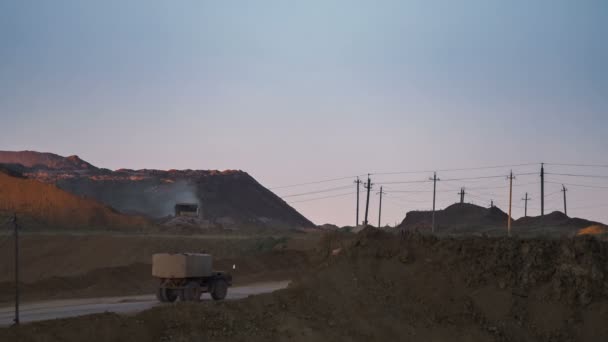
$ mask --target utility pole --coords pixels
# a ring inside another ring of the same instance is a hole
[[[544,215],[544,163],[541,163],[541,171],[540,175],[541,179],[541,217],[545,216]]]
[[[525,212],[524,217],[527,217],[527,205],[529,200],[530,200],[532,199],[528,197],[528,193],[526,192],[525,196],[522,200],[526,201],[525,202]]]
[[[356,184],[357,192],[356,212],[356,222],[355,227],[359,226],[359,206],[360,202],[359,198],[360,190],[360,185],[362,182],[359,178],[358,176],[357,179],[354,183]]]
[[[368,224],[368,214],[369,206],[370,192],[372,188],[373,183],[372,185],[370,178],[370,175],[368,174],[367,184],[363,186],[367,189],[367,197],[366,204],[365,217],[364,226],[367,226]]]
[[[562,183],[562,189],[561,191],[563,192],[564,208],[564,213],[567,217],[567,206],[566,197],[566,193],[568,190]]]
[[[465,189],[466,188],[462,187],[460,192],[458,193],[460,196],[460,204],[463,204],[464,203]]]
[[[382,201],[382,195],[387,193],[383,192],[383,188],[381,185],[380,190],[377,194],[381,195],[380,196],[379,203],[379,211],[378,224],[378,228],[382,227],[381,226],[381,219]]]
[[[15,285],[15,311],[14,324],[18,326],[20,322],[19,313],[19,302],[20,298],[19,287],[19,234],[18,236],[19,228],[16,214],[13,214],[12,220],[14,231],[14,249]]]
[[[509,176],[508,178],[510,182],[509,201],[509,205],[508,224],[507,229],[508,227],[508,235],[510,238],[511,234],[512,216],[512,193],[513,181],[514,177],[513,176],[513,172],[511,171]]]
[[[436,184],[440,179],[437,178],[436,172],[434,172],[434,177],[429,179],[433,181],[433,199],[432,218],[432,231],[434,234],[435,230],[435,217],[436,197]]]

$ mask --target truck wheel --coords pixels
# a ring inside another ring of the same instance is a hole
[[[156,292],[156,297],[158,301],[162,302],[166,302],[166,300],[164,294],[165,294],[162,288],[159,287]]]
[[[226,295],[227,295],[228,285],[226,281],[222,279],[218,279],[213,282],[211,291],[211,295],[214,300],[221,300],[225,299]]]
[[[163,288],[159,288],[156,295],[158,300],[161,302],[174,302],[177,298],[178,297],[176,291],[171,289]]]
[[[180,292],[180,300],[183,301],[200,301],[201,293],[202,293],[200,285],[196,282],[195,281],[191,281],[186,284],[186,286]]]

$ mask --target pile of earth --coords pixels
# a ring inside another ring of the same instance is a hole
[[[435,212],[436,233],[440,235],[479,235],[502,236],[506,235],[506,228],[508,220],[508,215],[497,207],[487,208],[467,203],[457,203],[446,208]],[[553,212],[544,216],[532,217],[523,217],[513,221],[512,226],[512,234],[524,237],[550,237],[557,238],[566,236],[571,237],[575,235],[582,229],[595,225],[604,226],[600,223],[578,218],[571,218],[561,212]],[[432,211],[413,211],[407,213],[405,218],[397,228],[407,231],[430,231],[432,224]]]
[[[426,235],[411,233],[393,235],[374,229],[365,229],[341,249],[329,242],[318,250],[322,260],[314,270],[304,273],[285,290],[236,301],[165,305],[131,316],[107,314],[31,324],[17,328],[0,330],[0,339],[8,341],[63,340],[131,341],[135,340],[178,341],[208,340],[217,341],[361,341],[390,340],[429,341],[608,341],[608,282],[608,244],[589,237],[558,240],[527,240],[500,238],[439,239]]]
[[[200,227],[241,228],[256,227],[286,229],[315,226],[311,222],[280,198],[257,182],[254,178],[245,172],[238,170],[217,171],[213,170],[141,170],[121,169],[114,171],[93,166],[76,156],[64,157],[49,153],[42,153],[31,151],[16,152],[0,151],[0,165],[4,170],[49,184],[54,184],[59,188],[84,198],[92,199],[111,207],[122,213],[141,215],[164,222],[166,217],[174,215],[174,206],[178,203],[193,203],[199,205],[200,221],[193,225]]]
[[[35,180],[16,177],[0,172],[0,206],[1,218],[7,217],[9,213],[17,213],[21,226],[27,229],[44,226],[46,228],[74,228],[87,230],[110,227],[132,229],[138,229],[149,225],[149,221],[142,217],[122,214],[109,207],[90,199],[82,198],[60,189],[53,185],[39,182]]]

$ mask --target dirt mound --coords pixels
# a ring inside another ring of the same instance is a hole
[[[329,253],[313,271],[303,273],[288,289],[235,302],[166,305],[129,317],[107,314],[26,325],[19,330],[20,340],[53,340],[78,341],[87,339],[108,341],[153,340],[189,341],[194,340],[235,341],[317,340],[334,341],[405,340],[410,341],[604,341],[608,339],[608,328],[605,323],[608,318],[608,244],[589,237],[558,240],[524,240],[499,238],[439,239],[433,236],[414,233],[395,235],[367,227],[337,253]],[[0,340],[15,340],[17,330],[0,330]],[[324,241],[336,241],[336,234]]]
[[[19,215],[35,219],[40,224],[53,227],[87,229],[112,227],[117,228],[127,228],[142,227],[148,224],[147,220],[143,218],[121,214],[91,199],[86,199],[76,196],[51,185],[42,183],[35,180],[12,177],[0,171],[0,211],[7,212],[15,212]],[[24,228],[30,228],[33,224],[27,224]]]
[[[523,217],[519,219],[514,221],[514,226],[542,227],[542,226],[549,227],[567,227],[573,230],[576,230],[596,224],[595,222],[583,219],[577,218],[573,218],[569,217],[563,213],[556,211],[543,216],[531,217]]]
[[[479,235],[502,236],[506,235],[506,230],[508,215],[497,207],[486,208],[466,203],[462,204],[458,203],[450,206],[443,210],[436,211],[436,233],[440,235]],[[578,218],[571,218],[560,212],[553,212],[544,216],[532,217],[523,217],[513,221],[512,233],[519,236],[532,238],[537,237],[547,237],[558,238],[566,236],[570,237],[575,235],[578,230],[598,223]],[[420,231],[427,232],[431,230],[432,211],[414,211],[408,213],[398,228],[407,231]]]
[[[486,208],[467,203],[456,203],[442,210],[437,210],[435,214],[436,230],[444,232],[456,233],[465,230],[469,231],[477,229],[481,230],[485,227],[493,227],[502,224],[507,221],[508,216],[497,207]],[[408,230],[430,230],[432,222],[432,211],[413,211],[407,213],[405,218],[397,228]]]
[[[59,188],[81,197],[92,198],[125,214],[141,215],[154,219],[159,219],[174,215],[174,207],[176,203],[198,203],[200,211],[200,221],[190,225],[194,227],[231,228],[257,228],[292,229],[315,226],[315,225],[276,195],[264,187],[248,174],[239,170],[170,170],[166,171],[145,169],[141,170],[122,169],[115,171],[95,167],[75,156],[63,157],[54,154],[26,151],[24,152],[0,152],[0,165],[5,169],[48,184],[54,184]]]
[[[12,151],[0,151],[0,164],[18,164],[28,168],[47,169],[78,170],[97,169],[96,167],[74,155],[72,156],[64,157],[51,153],[44,153],[33,151],[20,151],[16,152]]]

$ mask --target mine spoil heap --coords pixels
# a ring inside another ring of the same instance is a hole
[[[114,171],[94,166],[76,156],[64,157],[49,153],[42,153],[31,151],[13,152],[0,150],[0,171],[13,177],[22,177],[53,185],[60,189],[83,198],[92,199],[112,208],[123,214],[139,215],[156,220],[172,217],[175,213],[174,206],[178,203],[190,203],[199,205],[199,220],[191,220],[195,224],[199,224],[203,227],[238,228],[260,227],[265,228],[283,228],[290,229],[315,226],[315,225],[279,197],[260,184],[246,172],[239,170],[166,170],[143,169],[139,170],[121,169]]]

